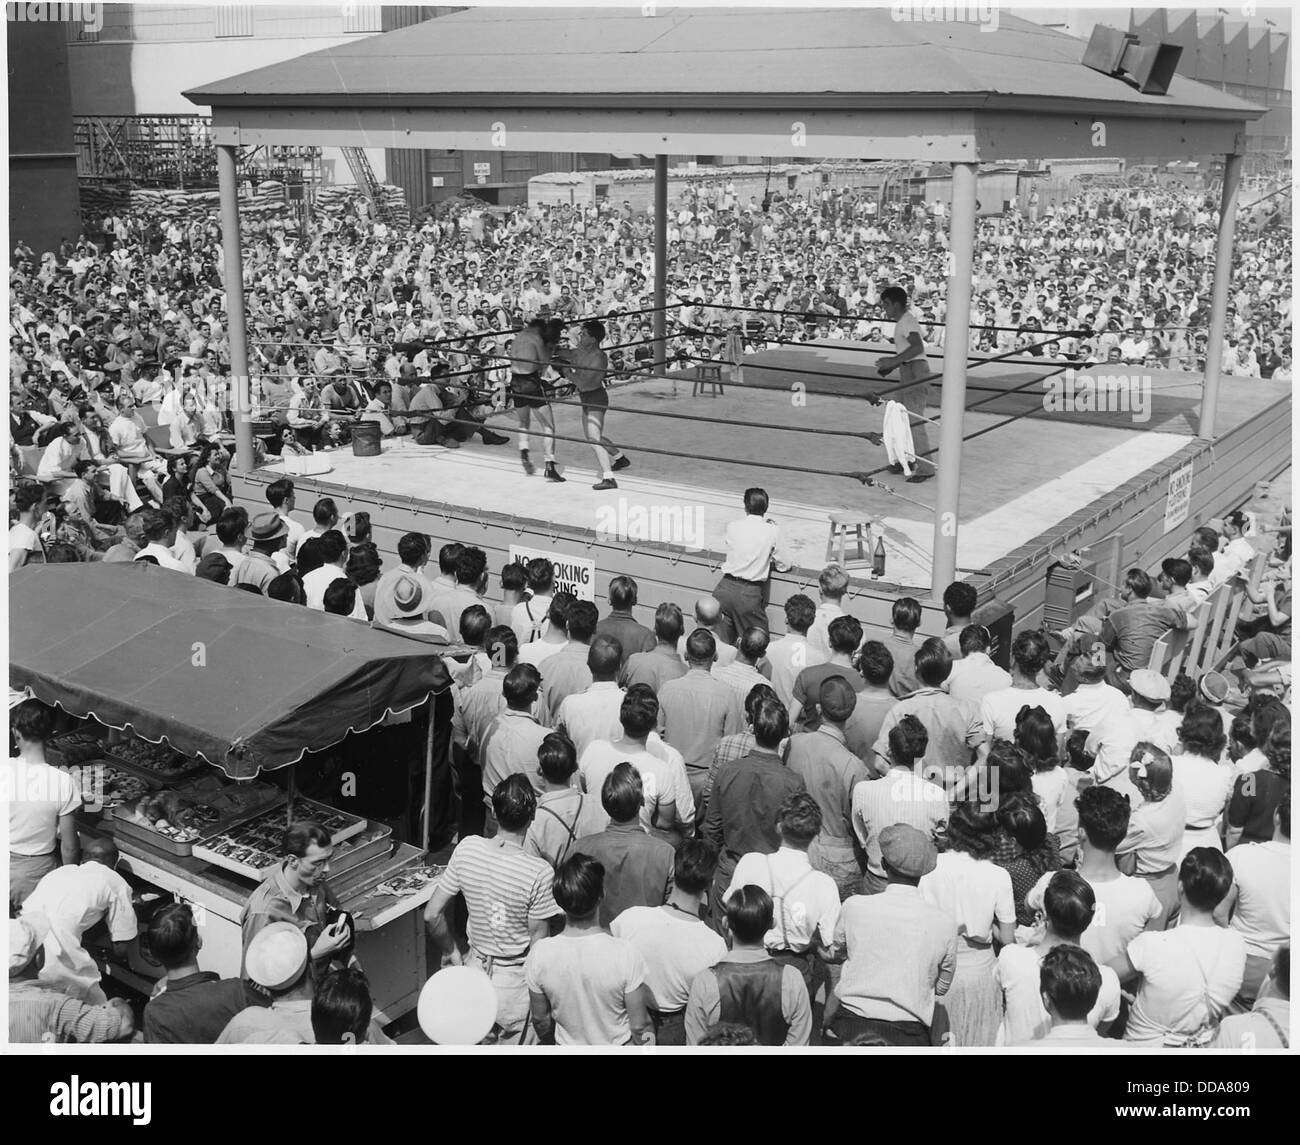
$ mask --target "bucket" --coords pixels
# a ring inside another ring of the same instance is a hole
[[[351,428],[351,445],[354,456],[361,457],[376,456],[381,453],[381,426],[376,422],[357,422]]]

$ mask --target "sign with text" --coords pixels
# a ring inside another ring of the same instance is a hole
[[[475,176],[489,176],[491,173],[491,164],[486,162],[475,162],[473,165],[473,172]]]
[[[1185,523],[1189,517],[1193,477],[1193,465],[1189,463],[1170,474],[1166,504],[1163,532],[1166,534]]]
[[[532,559],[541,558],[552,561],[555,572],[554,590],[571,592],[578,600],[595,602],[596,565],[594,560],[512,544],[509,549],[509,560],[525,564]]]

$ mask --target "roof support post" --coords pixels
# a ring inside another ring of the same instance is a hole
[[[1211,301],[1210,323],[1204,370],[1202,401],[1197,433],[1200,438],[1213,438],[1221,373],[1226,323],[1226,305],[1231,278],[1238,191],[1245,155],[1229,153],[1225,157],[1216,248],[1216,262]]]
[[[654,160],[654,288],[652,326],[655,356],[655,367],[659,370],[664,370],[666,362],[666,281],[667,270],[668,156],[657,153]]]
[[[932,595],[937,600],[956,576],[960,476],[969,346],[969,326],[975,233],[977,163],[954,163],[952,171],[952,197],[949,239],[949,275],[947,284],[943,374],[941,398],[940,433],[932,574]]]
[[[236,442],[236,464],[242,472],[251,472],[255,467],[252,427],[252,392],[247,348],[236,147],[221,144],[217,149],[217,157],[227,317],[231,357],[228,396]]]

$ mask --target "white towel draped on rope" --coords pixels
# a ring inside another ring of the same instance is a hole
[[[891,465],[897,464],[902,466],[905,474],[909,476],[917,459],[910,424],[910,416],[903,404],[897,401],[888,401],[884,407],[882,434],[888,460]]]

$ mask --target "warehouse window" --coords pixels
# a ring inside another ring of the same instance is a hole
[[[370,33],[382,31],[382,6],[377,4],[354,4],[350,3],[343,6],[343,32],[348,33]]]
[[[236,4],[218,6],[215,10],[215,33],[218,38],[243,37],[252,37],[254,13],[251,5]]]

